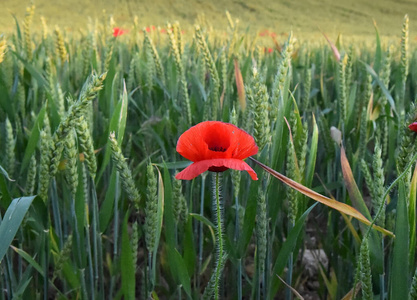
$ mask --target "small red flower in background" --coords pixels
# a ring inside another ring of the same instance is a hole
[[[165,33],[167,32],[166,29],[162,28],[160,31],[160,33],[164,34]]]
[[[268,48],[268,53],[272,53],[273,51],[273,49],[272,48]]]
[[[411,131],[417,132],[417,122],[414,122],[408,126],[410,130],[413,130]]]
[[[148,32],[148,34],[151,30],[151,28],[150,27],[146,27],[146,32]]]
[[[116,28],[113,28],[113,36],[116,37],[120,36],[128,32],[127,31],[127,30],[122,29],[118,27],[114,27]]]
[[[215,172],[222,172],[230,168],[236,170],[247,171],[253,180],[258,180],[257,176],[253,169],[242,160],[257,153],[258,149],[253,137],[243,130],[231,124],[218,121],[205,121],[190,128],[181,135],[178,141],[176,149],[179,154],[194,162],[192,164],[176,175],[176,179],[191,180],[207,170]]]
[[[261,32],[260,31],[259,36],[263,36],[261,37],[269,35],[269,31],[267,30],[265,30]]]

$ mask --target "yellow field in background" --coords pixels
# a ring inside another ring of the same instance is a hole
[[[272,30],[278,34],[293,31],[297,37],[320,36],[319,28],[334,38],[339,32],[345,36],[368,37],[374,34],[373,19],[377,22],[380,34],[384,36],[400,36],[402,19],[407,12],[410,18],[410,37],[413,41],[417,35],[417,0],[402,1],[386,0],[370,1],[358,0],[342,1],[326,0],[278,1],[262,0],[252,1],[236,0],[232,1],[218,0],[209,1],[197,0],[151,0],[140,1],[128,0],[71,0],[65,1],[35,0],[36,9],[33,25],[40,27],[39,17],[43,15],[50,26],[57,24],[61,27],[74,31],[81,27],[87,26],[88,18],[96,19],[102,18],[104,9],[106,16],[112,15],[118,26],[130,26],[133,22],[134,15],[138,17],[140,26],[156,25],[164,26],[166,22],[178,20],[184,28],[195,23],[197,17],[203,13],[208,22],[217,28],[225,28],[227,21],[225,15],[225,10],[229,11],[233,17],[240,19],[240,28],[252,31],[267,29]],[[14,0],[0,0],[0,31],[12,32],[15,28],[15,23],[12,15],[16,15],[18,20],[22,22],[25,12],[25,8],[30,5],[30,1]]]

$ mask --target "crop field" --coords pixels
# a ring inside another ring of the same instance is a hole
[[[298,38],[294,32],[279,32],[269,28],[252,30],[232,12],[226,11],[219,23],[199,14],[194,25],[175,21],[158,27],[135,18],[130,24],[120,25],[109,14],[87,21],[81,29],[70,32],[38,15],[33,4],[13,26],[0,35],[0,299],[389,299],[417,299],[416,239],[417,155],[417,49],[409,31],[414,20],[406,15],[383,37],[376,22],[366,33],[367,38],[355,39],[332,38],[324,28],[319,39]]]

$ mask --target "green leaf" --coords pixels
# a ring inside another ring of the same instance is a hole
[[[135,265],[133,264],[133,260],[132,247],[130,243],[130,239],[128,233],[128,219],[131,212],[127,212],[124,219],[122,228],[121,249],[121,258],[120,262],[121,264],[120,268],[121,272],[121,282],[123,293],[125,297],[124,299],[128,299],[135,300]]]
[[[408,299],[409,267],[408,268],[409,236],[408,218],[407,207],[407,198],[405,190],[404,181],[399,181],[399,189],[397,202],[395,231],[396,239],[394,240],[392,264],[392,272],[390,278],[390,294],[389,299]]]
[[[107,137],[112,132],[116,132],[116,135],[118,143],[121,146],[123,142],[123,138],[125,130],[127,117],[128,98],[127,95],[126,88],[125,87],[122,95],[121,96],[121,100],[117,104],[114,110],[109,126],[107,133]],[[96,182],[98,182],[103,174],[105,169],[110,162],[111,152],[110,144],[107,140],[106,147],[104,157]]]
[[[192,164],[192,162],[190,161],[180,161],[176,162],[171,162],[165,163],[167,162],[161,163],[155,163],[154,165],[158,166],[159,167],[164,167],[168,169],[180,169],[185,168]]]
[[[349,195],[354,207],[363,215],[368,219],[372,219],[368,209],[358,188],[353,175],[352,171],[343,146],[341,146],[341,164],[343,176],[346,188],[348,191]]]
[[[193,213],[189,213],[190,216],[196,219],[204,224],[210,228],[215,228],[215,225],[209,220],[205,217],[199,214]]]
[[[311,141],[309,154],[307,164],[305,182],[306,186],[311,186],[313,178],[315,167],[317,155],[318,141],[318,129],[314,114],[313,115],[313,131]]]
[[[290,256],[294,249],[296,245],[298,237],[301,231],[304,226],[305,220],[308,215],[311,211],[318,203],[315,203],[306,210],[303,214],[296,222],[282,246],[275,261],[272,273],[274,275],[280,275],[284,269]],[[272,276],[271,279],[270,290],[269,288],[267,299],[273,299],[278,289],[279,284],[279,280],[276,276]]]
[[[5,178],[5,176],[0,176],[0,190],[2,197],[0,202],[0,206],[1,208],[6,209],[10,204],[12,200],[8,190],[7,184]],[[6,173],[7,175],[7,172]]]
[[[6,170],[0,165],[0,173],[2,173],[6,179],[12,182],[16,181],[15,180],[10,178]]]
[[[164,193],[164,185],[162,177],[162,175],[159,169],[157,167],[158,175],[158,199],[157,218],[156,239],[155,247],[153,253],[154,251],[154,256],[156,256],[162,229],[163,218],[164,210],[164,198],[165,200]]]
[[[169,251],[170,262],[173,266],[173,269],[176,270],[176,274],[180,283],[182,284],[182,286],[189,297],[191,297],[191,288],[190,277],[187,270],[186,265],[182,257],[178,251],[174,248]]]
[[[42,75],[42,74],[38,69],[25,59],[21,56],[15,51],[11,51],[23,64],[25,67],[25,68],[38,83],[39,85],[39,87],[47,86],[48,84],[46,80]]]
[[[160,171],[156,166],[158,173],[158,195],[157,214],[156,219],[157,219],[155,231],[155,243],[153,249],[150,249],[151,253],[152,251],[153,266],[156,266],[156,259],[158,254],[158,250],[162,228],[163,219],[164,211],[164,186],[162,176]],[[154,267],[151,271],[151,277],[150,279],[153,284],[155,284],[156,276],[156,268]]]
[[[388,101],[391,107],[392,111],[397,115],[395,103],[390,93],[387,88],[382,81],[381,81],[376,73],[372,67],[367,64],[363,62],[362,62],[365,66],[368,73],[372,75],[372,76],[376,81],[380,87]]]
[[[105,232],[112,217],[113,217],[113,213],[114,203],[116,191],[116,175],[117,171],[115,166],[114,165],[111,175],[109,184],[106,193],[105,198],[100,208],[99,217],[100,226],[100,230],[101,232]]]
[[[168,170],[165,166],[164,171],[165,202],[164,215],[164,220],[165,226],[164,228],[165,238],[169,248],[175,248],[175,224],[173,211],[172,194],[172,188],[170,175]]]
[[[252,236],[255,225],[256,212],[257,204],[257,197],[259,181],[251,183],[249,192],[249,196],[246,204],[244,218],[243,225],[241,233],[242,233],[239,238],[237,250],[237,258],[241,258],[243,257]]]
[[[188,218],[186,223],[184,226],[184,231],[183,248],[184,253],[183,255],[185,264],[186,264],[189,275],[192,276],[196,270],[195,267],[197,254],[194,239],[193,227],[193,223],[191,218]],[[212,233],[213,243],[214,245],[214,239],[215,237],[213,229],[211,232]]]
[[[38,271],[41,276],[44,277],[44,273],[41,266],[26,252],[22,249],[12,246],[10,246],[11,248],[23,258]]]
[[[40,129],[43,128],[44,116],[45,116],[46,106],[42,106],[44,107],[40,110],[33,127],[30,136],[28,143],[26,147],[24,156],[21,167],[20,174],[23,174],[23,172],[28,166],[31,158],[37,146],[40,134]]]
[[[8,249],[14,238],[19,228],[24,217],[32,202],[37,196],[30,196],[28,197],[23,197],[14,199],[8,208],[0,225],[0,241],[1,239],[0,248],[0,262],[1,262]]]

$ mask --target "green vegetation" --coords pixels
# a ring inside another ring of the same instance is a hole
[[[43,23],[42,30],[33,30],[39,25],[35,8],[30,7],[14,32],[0,38],[0,187],[0,299],[114,299],[199,299],[203,297],[225,299],[291,299],[294,292],[322,299],[375,299],[415,299],[417,292],[416,247],[417,133],[407,127],[417,119],[417,109],[414,105],[417,86],[417,49],[410,44],[408,15],[396,29],[398,42],[382,42],[377,29],[371,42],[344,42],[339,38],[334,45],[302,42],[290,32],[284,41],[266,47],[262,38],[246,31],[246,25],[229,15],[222,17],[223,31],[213,30],[207,19],[183,32],[179,21],[160,28],[142,28],[137,20],[128,32],[113,30],[117,26],[111,17],[73,34]],[[173,175],[190,164],[175,151],[178,137],[191,126],[206,120],[218,120],[235,124],[254,137],[260,152],[248,161],[260,179],[254,182],[247,173],[228,170],[222,173],[207,172],[190,181],[177,181]]]

